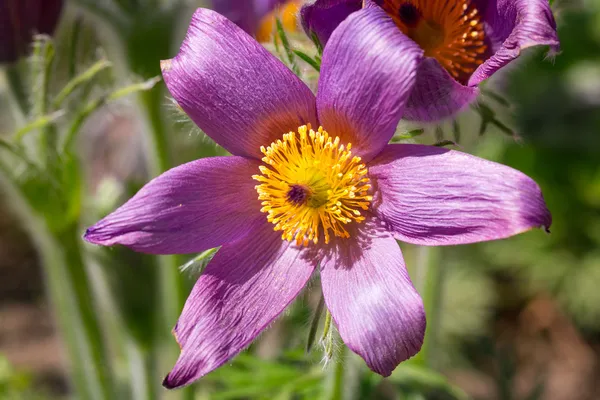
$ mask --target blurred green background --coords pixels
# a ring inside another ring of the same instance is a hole
[[[548,60],[544,49],[528,49],[518,61],[486,83],[482,102],[513,135],[491,123],[480,136],[481,113],[471,109],[458,117],[457,122],[424,127],[425,133],[413,140],[430,145],[443,139],[456,141],[460,150],[509,165],[533,177],[541,187],[554,219],[550,235],[538,230],[506,240],[474,245],[428,249],[401,244],[412,278],[426,301],[429,322],[425,350],[383,381],[333,339],[333,358],[324,369],[322,358],[329,351],[317,343],[309,354],[304,350],[319,297],[317,290],[306,291],[290,310],[239,357],[187,389],[167,394],[159,384],[174,362],[178,349],[169,332],[197,275],[211,255],[166,257],[143,256],[122,248],[102,249],[84,244],[80,239],[83,229],[127,199],[151,177],[172,166],[200,157],[224,153],[192,125],[169,99],[163,83],[151,79],[160,73],[158,61],[175,55],[193,10],[202,2],[145,0],[67,0],[53,43],[38,41],[31,58],[5,68],[5,77],[0,79],[0,155],[4,169],[0,185],[0,399],[160,399],[405,399],[600,400],[600,1],[554,0],[562,53]],[[23,111],[12,92],[15,73],[29,96],[29,105]],[[293,32],[289,35],[293,46],[314,53],[306,39]],[[307,80],[315,75],[300,61]]]

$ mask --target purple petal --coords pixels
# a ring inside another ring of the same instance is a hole
[[[325,46],[335,28],[352,13],[362,8],[362,0],[318,0],[314,2],[304,5],[301,10],[301,19],[304,30],[309,37],[316,35],[322,45]]]
[[[478,0],[477,5],[484,18],[488,29],[488,34],[494,43],[501,44],[496,53],[477,69],[469,80],[468,85],[473,86],[488,78],[501,68],[519,56],[523,49],[538,45],[550,45],[553,52],[558,52],[560,47],[556,29],[556,23],[547,0]]]
[[[449,245],[470,243],[505,238],[538,227],[550,228],[551,218],[540,189],[533,180],[517,170],[464,153],[422,145],[389,145],[369,166],[369,174],[376,189],[373,207],[379,217],[388,224],[396,239],[420,245]]]
[[[233,154],[261,158],[260,147],[268,145],[288,132],[297,130],[299,126],[310,123],[316,126],[315,98],[309,88],[285,66],[252,38],[224,17],[210,10],[198,9],[195,13],[179,53],[175,58],[161,63],[164,78],[168,88],[177,102],[199,127],[215,141]]]
[[[321,124],[332,136],[340,136],[343,142],[352,142],[353,152],[368,160],[376,155],[390,140],[403,114],[407,100],[415,82],[417,67],[422,58],[423,52],[417,44],[401,33],[392,20],[378,7],[363,9],[349,16],[333,33],[324,52],[317,97],[317,108]]]
[[[314,269],[316,263],[304,256],[301,249],[282,240],[280,233],[273,231],[273,225],[265,222],[258,230],[240,241],[223,246],[215,256],[197,282],[185,305],[181,316],[173,332],[181,347],[181,354],[176,364],[162,384],[168,388],[173,388],[189,384],[225,363],[247,346],[291,303],[305,285]]]
[[[373,219],[360,225],[359,235],[343,240],[338,240],[337,244],[321,263],[321,276],[324,298],[343,340],[350,349],[361,356],[372,370],[384,376],[389,376],[399,363],[415,355],[420,349],[424,338],[426,322],[422,300],[412,284],[406,269],[400,249],[393,237],[379,226],[374,225],[379,221]]]
[[[211,7],[213,10],[226,17],[250,35],[254,34],[258,26],[260,16],[257,15],[255,1],[223,0],[211,0]]]
[[[456,81],[435,59],[427,57],[423,61],[419,66],[416,79],[416,83],[406,105],[404,118],[408,120],[419,121],[435,122],[454,115],[476,100],[479,93],[479,88],[465,86]]]
[[[128,202],[87,230],[84,238],[91,243],[107,246],[118,244],[127,246],[137,251],[154,254],[180,254],[200,252],[243,237],[265,218],[260,212],[260,203],[251,176],[258,171],[259,162],[238,157],[215,157],[197,160],[172,169],[154,179],[146,185]]]

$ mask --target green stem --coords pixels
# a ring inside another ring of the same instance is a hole
[[[127,343],[127,350],[130,369],[131,383],[131,400],[155,400],[158,398],[157,387],[157,379],[156,366],[154,356],[151,352],[134,342]]]
[[[140,93],[139,97],[147,122],[150,135],[149,170],[154,177],[172,167],[169,155],[169,150],[162,106],[163,93],[160,85],[150,90]],[[160,275],[160,293],[163,317],[163,327],[169,330],[174,326],[185,301],[185,294],[183,275],[179,272],[177,260],[174,256],[158,256]],[[190,400],[194,398],[194,390],[192,386],[188,386],[181,391],[181,398]],[[178,348],[174,340],[169,349],[173,349],[172,353],[177,355]]]
[[[110,385],[105,374],[106,363],[98,358],[98,344],[96,335],[90,335],[90,331],[82,312],[92,314],[92,309],[82,309],[77,294],[77,283],[72,278],[72,268],[81,268],[79,253],[73,253],[74,249],[69,247],[63,247],[63,243],[54,235],[50,233],[42,219],[29,207],[26,199],[13,183],[5,176],[0,174],[0,183],[14,211],[30,234],[38,251],[42,263],[49,296],[53,304],[58,324],[69,356],[74,386],[78,399],[107,400],[114,398]],[[75,260],[79,265],[71,265]]]
[[[81,247],[81,236],[77,225],[74,224],[56,236],[57,241],[65,251],[66,271],[69,281],[72,283],[74,295],[77,300],[77,305],[81,319],[83,332],[90,347],[91,358],[102,387],[109,397],[112,393],[112,378],[109,370],[101,324],[98,317],[98,308],[93,298],[93,289],[89,279],[88,272],[82,256]]]
[[[422,296],[427,317],[427,325],[424,343],[419,353],[415,358],[414,362],[418,364],[427,366],[431,368],[435,368],[435,348],[437,344],[438,334],[440,326],[441,308],[441,303],[443,296],[443,287],[444,269],[440,264],[440,257],[441,249],[434,247],[419,247],[417,250],[417,285]]]
[[[326,397],[327,400],[344,400],[344,391],[345,361],[346,349],[344,345],[342,345],[342,349],[340,352],[338,361],[334,361],[335,365],[330,368],[330,372],[327,377],[328,389]]]
[[[20,63],[16,63],[5,66],[5,74],[8,87],[16,105],[17,105],[22,117],[29,115],[30,108],[26,86],[23,80],[22,73],[20,70]]]

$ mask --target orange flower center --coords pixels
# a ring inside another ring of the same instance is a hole
[[[484,26],[478,11],[470,0],[382,0],[381,6],[392,18],[401,31],[419,44],[424,51],[426,56],[435,58],[455,79],[464,84],[479,65],[483,63],[486,50]]]

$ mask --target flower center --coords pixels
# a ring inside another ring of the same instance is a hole
[[[435,58],[455,79],[464,84],[479,65],[484,62],[486,49],[484,28],[479,12],[470,0],[380,0],[381,7],[390,15],[401,31],[421,46],[427,56]]]
[[[264,165],[259,166],[261,175],[253,175],[252,178],[260,182],[256,187],[262,205],[261,212],[267,213],[267,220],[275,225],[274,229],[282,232],[282,239],[306,246],[311,240],[315,245],[323,234],[325,243],[329,243],[331,234],[345,238],[351,237],[345,226],[353,221],[359,223],[366,219],[359,210],[367,210],[372,199],[368,192],[371,187],[366,166],[360,162],[362,158],[352,155],[350,143],[344,146],[336,136],[334,140],[321,126],[315,133],[309,125],[299,127],[297,132],[288,133],[265,149],[261,147]]]

